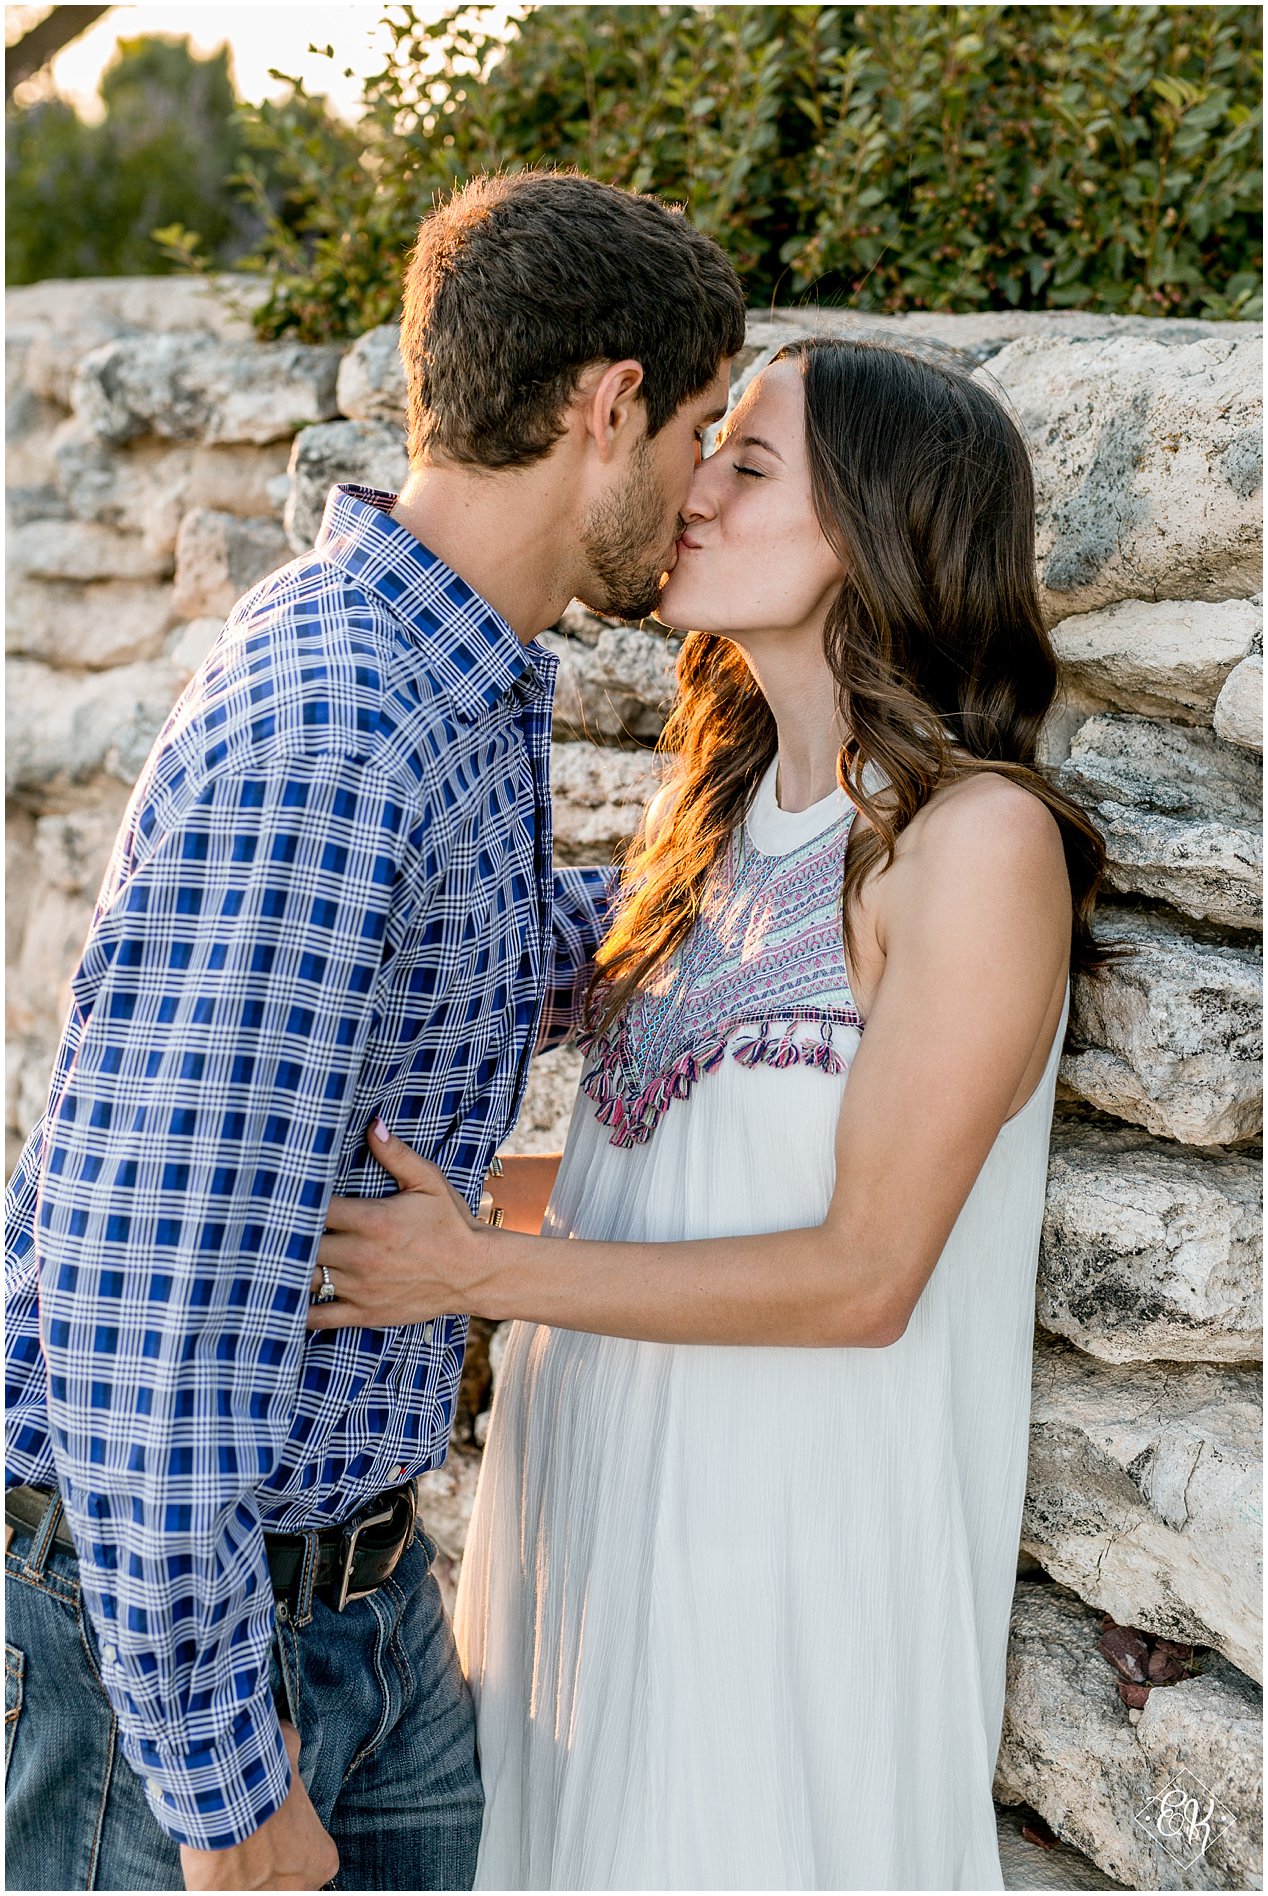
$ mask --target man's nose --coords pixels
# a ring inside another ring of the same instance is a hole
[[[683,519],[689,522],[712,517],[716,510],[716,502],[712,494],[713,480],[709,460],[697,465],[682,510]]]

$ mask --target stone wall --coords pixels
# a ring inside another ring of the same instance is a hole
[[[1065,696],[1046,733],[1045,761],[1097,817],[1112,863],[1099,931],[1138,948],[1101,986],[1078,985],[1061,1073],[1039,1281],[1031,1458],[996,1796],[1036,1807],[1058,1833],[1131,1888],[1255,1887],[1260,1844],[1261,1512],[1259,1471],[1261,506],[1260,332],[1251,326],[1025,314],[881,319],[780,312],[753,319],[735,387],[782,342],[811,328],[861,328],[962,349],[1007,393],[1033,444],[1044,603],[1065,674]],[[311,542],[330,483],[349,478],[392,487],[404,478],[403,377],[390,328],[343,348],[253,343],[247,323],[196,281],[42,284],[7,293],[9,1150],[39,1115],[68,986],[114,830],[157,727],[244,589]],[[561,654],[553,780],[560,859],[605,859],[630,831],[657,775],[650,754],[672,691],[673,644],[572,608],[546,642]],[[451,1578],[460,1558],[503,1335],[476,1324],[451,1461],[424,1485]],[[538,1059],[513,1150],[558,1150],[576,1084],[578,1056],[567,1048]],[[1217,1798],[1206,1849],[1159,1834],[1156,1803],[1185,1771]]]

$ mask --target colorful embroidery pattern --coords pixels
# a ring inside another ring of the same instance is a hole
[[[742,825],[706,883],[699,919],[688,940],[646,988],[636,995],[604,1035],[581,1034],[578,1043],[592,1059],[580,1084],[595,1105],[598,1121],[611,1128],[610,1143],[621,1148],[646,1143],[672,1100],[689,1097],[701,1075],[715,1071],[728,1053],[743,1066],[807,1064],[836,1075],[845,1064],[834,1042],[840,1029],[864,1027],[849,987],[842,947],[840,897],[845,848],[855,811],[852,805],[826,829],[785,854],[765,855],[752,846]],[[738,1029],[753,1027],[751,1036],[732,1043]]]

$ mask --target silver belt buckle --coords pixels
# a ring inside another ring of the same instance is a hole
[[[370,1587],[353,1591],[350,1587],[351,1572],[359,1539],[363,1531],[389,1523],[394,1517],[397,1504],[395,1498],[387,1507],[354,1522],[344,1529],[342,1552],[343,1562],[334,1609],[341,1613],[348,1602],[366,1597],[378,1588]]]

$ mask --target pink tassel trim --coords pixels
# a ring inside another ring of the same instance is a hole
[[[630,1052],[624,1021],[614,1033],[600,1040],[588,1035],[579,1037],[583,1050],[597,1052],[597,1061],[581,1080],[582,1088],[595,1103],[598,1122],[612,1128],[610,1144],[623,1148],[645,1144],[672,1100],[689,1098],[700,1076],[717,1070],[726,1054],[730,1035],[741,1022],[730,1023],[710,1045],[687,1052],[633,1095],[623,1090],[631,1074]],[[770,1037],[771,1021],[761,1021],[753,1037],[731,1047],[731,1057],[748,1069],[763,1064],[782,1069],[797,1064],[809,1065],[829,1075],[839,1075],[847,1064],[833,1048],[833,1021],[820,1019],[818,1040],[796,1040],[798,1030],[814,1023],[803,1020],[790,1020],[777,1040]],[[856,1017],[850,1024],[863,1027]]]

